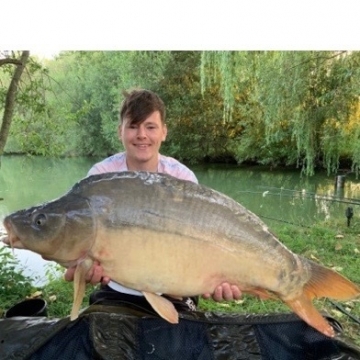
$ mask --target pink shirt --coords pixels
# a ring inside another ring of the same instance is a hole
[[[162,173],[168,174],[180,179],[184,180],[188,180],[198,184],[198,181],[194,173],[188,168],[177,160],[173,158],[164,156],[160,154],[159,155],[158,167],[157,172]],[[88,176],[103,173],[111,172],[128,171],[126,160],[126,156],[125,152],[120,152],[109,157],[95,164],[88,172]],[[128,288],[114,281],[110,281],[108,286],[115,290],[120,292],[139,296],[143,296],[142,293],[136,290]]]
[[[193,182],[198,183],[198,181],[195,175],[191,170],[181,163],[175,159],[171,157],[169,157],[159,154],[158,169],[156,170],[160,173],[168,174],[180,179],[184,180],[188,180]],[[92,175],[97,174],[111,172],[128,171],[126,160],[126,156],[125,152],[120,152],[109,157],[97,163],[89,170],[88,175]]]

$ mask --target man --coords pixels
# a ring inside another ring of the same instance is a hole
[[[144,171],[164,173],[171,175],[180,179],[192,181],[198,183],[196,176],[191,170],[177,160],[160,154],[159,150],[167,135],[167,129],[165,121],[165,106],[159,96],[151,91],[140,89],[126,93],[120,112],[120,122],[118,128],[118,135],[124,146],[126,152],[121,152],[107,158],[93,166],[87,174],[91,175],[108,172],[125,171]],[[108,277],[103,275],[101,266],[97,263],[88,273],[87,280],[93,284],[102,283],[100,290],[90,295],[90,303],[112,304],[116,302],[125,302],[145,308],[151,308],[141,292],[127,288],[113,281]],[[208,298],[212,296],[215,301],[239,299],[241,295],[240,289],[236,286],[225,283],[218,286],[213,294],[204,294],[203,297]],[[178,310],[196,310],[197,298],[172,299],[168,297]],[[73,280],[74,268],[66,270],[65,279],[69,281]]]

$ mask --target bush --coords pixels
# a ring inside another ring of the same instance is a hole
[[[4,247],[0,247],[0,300],[1,298],[0,307],[0,317],[3,312],[16,303],[24,299],[28,296],[35,290],[31,282],[33,280],[23,274],[23,270],[19,266],[19,261],[15,259],[8,248]]]

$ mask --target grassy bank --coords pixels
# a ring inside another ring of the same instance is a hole
[[[350,227],[347,227],[345,221],[341,223],[322,223],[310,228],[280,225],[271,227],[285,245],[295,252],[335,270],[347,277],[356,283],[360,285],[360,220],[355,217]],[[29,294],[41,290],[41,296],[48,301],[48,315],[55,317],[67,316],[70,312],[73,292],[72,283],[63,281],[59,273],[48,272],[49,283],[44,288],[38,289],[30,288],[27,280],[19,277],[13,279],[10,287],[3,286],[0,307],[0,312],[16,302],[22,300],[25,291]],[[234,312],[243,314],[256,313],[266,314],[290,311],[288,307],[279,301],[269,300],[260,300],[252,296],[244,295],[241,300],[232,302],[218,303],[208,300],[200,299],[200,310],[206,310],[224,312]],[[345,334],[352,339],[360,346],[360,325],[341,311],[328,299],[314,301],[316,307],[332,316],[342,324]],[[348,313],[360,320],[360,298],[354,300],[340,303],[343,309]],[[17,285],[18,280],[22,280],[26,287]],[[9,281],[0,275],[0,280],[4,283]],[[94,287],[88,286],[87,295],[92,291]],[[84,308],[88,303],[88,296],[83,303]]]

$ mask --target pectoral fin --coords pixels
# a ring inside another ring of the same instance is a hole
[[[174,324],[178,323],[178,313],[174,306],[170,301],[163,297],[159,295],[152,293],[143,291],[142,293],[146,299],[150,304],[155,311],[163,318],[169,322]]]
[[[93,261],[88,258],[77,265],[75,270],[74,277],[74,295],[72,308],[70,316],[70,320],[72,321],[78,318],[79,313],[82,302],[85,294],[86,284],[86,279],[85,281],[86,274],[92,265]]]

